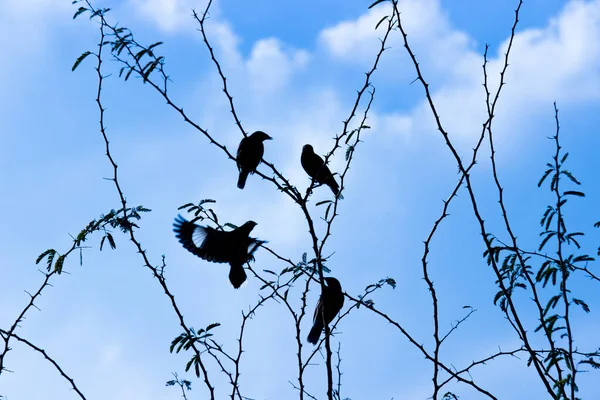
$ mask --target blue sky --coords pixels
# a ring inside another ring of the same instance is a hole
[[[96,24],[84,18],[71,20],[75,8],[67,0],[3,1],[0,7],[0,46],[5,60],[0,66],[0,210],[4,233],[0,245],[0,327],[7,328],[29,299],[24,290],[35,291],[43,279],[34,261],[46,248],[69,249],[72,239],[90,220],[120,205],[112,183],[104,179],[112,174],[98,129],[95,74],[90,58],[73,74],[72,62],[97,41]],[[304,221],[298,207],[257,176],[250,177],[244,191],[236,189],[237,167],[186,124],[148,87],[135,78],[126,83],[114,76],[106,81],[104,96],[108,132],[128,202],[153,209],[142,220],[138,234],[154,265],[166,254],[168,282],[189,324],[198,328],[219,321],[218,340],[233,349],[241,312],[257,301],[260,283],[253,278],[240,290],[231,289],[226,268],[196,258],[179,246],[170,227],[180,205],[213,197],[220,219],[239,224],[251,218],[259,224],[252,233],[294,261],[311,248]],[[373,81],[378,91],[368,123],[372,127],[356,153],[328,250],[336,252],[328,264],[347,292],[356,296],[368,285],[390,275],[398,281],[397,289],[385,288],[374,296],[376,306],[402,324],[420,342],[432,347],[431,303],[421,270],[422,244],[458,178],[456,165],[435,127],[410,61],[395,33]],[[377,49],[380,31],[373,28],[386,9],[368,10],[365,2],[343,0],[290,2],[224,0],[215,2],[207,30],[225,72],[242,122],[248,131],[262,129],[276,139],[267,144],[265,156],[302,190],[310,183],[299,162],[302,145],[311,142],[319,154],[327,153],[334,133],[339,132]],[[524,4],[495,125],[497,161],[511,218],[520,241],[531,250],[537,248],[540,218],[552,194],[535,186],[555,149],[547,138],[555,132],[553,101],[559,102],[563,145],[571,154],[569,167],[583,183],[587,198],[568,203],[568,226],[590,233],[582,241],[583,251],[595,255],[600,239],[591,224],[600,219],[596,127],[600,93],[600,1],[529,0]],[[163,385],[174,371],[194,382],[190,398],[205,398],[203,382],[182,372],[189,355],[171,355],[167,346],[181,331],[166,298],[126,238],[117,234],[117,250],[98,252],[99,237],[91,240],[80,267],[77,254],[65,263],[67,273],[55,278],[17,332],[47,350],[75,380],[89,399],[175,399],[180,393]],[[447,130],[466,159],[485,119],[481,69],[483,48],[489,42],[490,78],[495,87],[517,2],[408,0],[401,3],[406,28]],[[517,347],[517,338],[499,309],[492,304],[495,277],[481,256],[484,248],[466,191],[462,189],[432,244],[429,267],[441,302],[440,325],[444,331],[464,315],[464,304],[478,310],[450,339],[442,351],[443,362],[460,367],[498,350]],[[240,140],[219,81],[189,11],[206,3],[189,0],[104,0],[97,4],[114,8],[109,17],[132,29],[142,43],[163,42],[173,97],[200,124],[233,150]],[[342,395],[355,399],[425,399],[431,396],[431,365],[398,331],[370,312],[358,310],[339,325],[343,363]],[[296,360],[292,320],[283,307],[271,302],[248,324],[241,385],[244,395],[257,399],[293,398]],[[29,349],[14,342],[6,364],[12,372],[0,376],[0,394],[11,399],[74,399],[78,397],[50,365]],[[471,372],[476,381],[501,399],[541,398],[544,392],[524,359],[502,358]],[[587,350],[597,347],[599,297],[594,283],[580,276],[573,283],[592,309],[592,314],[573,313],[578,345]],[[486,224],[505,239],[486,149],[473,176]],[[323,362],[307,371],[308,391],[322,398],[326,385]],[[580,374],[581,398],[600,398],[595,373]],[[256,252],[256,269],[280,270],[284,267],[265,251]],[[481,398],[465,385],[452,384],[447,387],[465,400]],[[213,367],[218,399],[229,391],[227,383]],[[318,188],[312,202],[329,198],[329,190]],[[332,162],[333,171],[343,167],[342,152]],[[308,304],[315,304],[319,291],[311,290]],[[524,315],[534,315],[525,298]],[[119,67],[110,61],[108,73]]]

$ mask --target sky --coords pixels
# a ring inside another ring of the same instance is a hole
[[[73,62],[83,51],[96,49],[99,26],[85,17],[72,20],[76,7],[66,0],[4,0],[0,4],[0,150],[0,220],[4,228],[0,248],[0,329],[8,328],[44,279],[34,260],[46,249],[68,250],[72,239],[91,220],[121,205],[113,184],[106,178],[113,175],[99,130],[94,63],[90,57],[71,73]],[[189,325],[200,328],[219,321],[214,337],[228,349],[235,349],[241,315],[259,300],[261,282],[251,277],[239,291],[229,286],[226,267],[199,260],[180,246],[171,230],[178,206],[210,197],[221,220],[239,224],[251,219],[259,223],[252,233],[279,253],[296,261],[311,248],[306,223],[297,205],[254,174],[242,192],[236,188],[237,166],[171,109],[159,95],[138,79],[118,79],[118,63],[108,60],[103,98],[107,131],[128,203],[153,209],[141,219],[137,235],[154,266],[166,255],[166,279]],[[423,243],[457,181],[457,167],[436,126],[398,32],[394,32],[373,79],[376,93],[363,143],[357,148],[326,253],[334,253],[327,264],[346,292],[356,297],[366,286],[388,276],[396,279],[397,288],[384,287],[372,297],[376,307],[398,322],[428,349],[433,349],[431,300],[422,273]],[[319,155],[330,151],[333,136],[341,131],[377,50],[383,30],[374,27],[388,9],[357,0],[308,0],[301,2],[216,0],[206,29],[223,69],[240,118],[247,131],[264,130],[275,139],[266,144],[265,156],[303,192],[311,182],[299,164],[302,145],[311,143]],[[592,226],[600,217],[598,110],[600,103],[600,0],[528,0],[523,5],[494,126],[496,161],[511,222],[524,248],[538,249],[541,216],[554,197],[537,183],[555,150],[549,138],[555,132],[553,101],[559,104],[562,147],[571,154],[567,166],[581,182],[587,197],[568,202],[565,216],[570,229],[586,232],[580,253],[596,255],[600,237]],[[165,385],[173,372],[193,382],[188,399],[208,398],[202,380],[183,370],[191,354],[169,354],[169,344],[182,331],[167,298],[126,236],[115,232],[117,249],[99,251],[100,236],[90,238],[82,252],[67,259],[64,274],[54,277],[16,333],[45,349],[70,375],[88,399],[177,399],[181,392]],[[484,45],[488,44],[490,87],[496,88],[518,1],[404,0],[400,4],[405,27],[447,132],[464,160],[469,159],[486,116],[482,69]],[[444,344],[440,358],[458,369],[498,351],[518,347],[518,338],[494,302],[495,277],[482,256],[484,246],[466,189],[462,188],[432,242],[428,265],[440,300],[440,327],[444,333],[464,315],[467,304],[477,310]],[[190,9],[203,10],[206,2],[189,0],[102,0],[94,4],[112,8],[108,19],[130,28],[141,43],[165,42],[160,48],[171,80],[170,95],[192,118],[233,152],[241,138]],[[343,399],[426,399],[432,397],[431,364],[397,329],[363,307],[342,320],[332,344],[341,343]],[[243,394],[256,400],[295,398],[296,352],[293,321],[283,305],[270,301],[247,324],[240,385]],[[0,381],[0,395],[10,399],[77,399],[66,380],[39,354],[13,340]],[[502,357],[472,371],[474,381],[501,399],[543,398],[545,392],[525,358]],[[577,345],[583,351],[597,348],[599,298],[596,284],[582,275],[573,279],[573,291],[590,305],[591,313],[572,311]],[[473,186],[488,228],[506,241],[486,147],[473,171]],[[319,354],[306,374],[308,392],[325,399],[326,378],[323,358]],[[580,398],[600,398],[596,372],[580,373]],[[332,198],[326,187],[317,188],[309,206],[321,235],[325,231],[316,202]],[[260,248],[253,267],[278,271],[286,266]],[[224,376],[209,361],[218,399],[231,391]],[[451,383],[445,388],[465,400],[483,397],[464,384]],[[532,336],[536,325],[532,304],[525,295],[519,298]],[[342,150],[332,159],[331,170],[338,171],[345,165]],[[319,292],[315,285],[308,295],[309,309],[316,304]],[[307,317],[301,328],[307,334],[311,324]]]

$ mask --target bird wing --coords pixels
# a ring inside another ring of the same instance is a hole
[[[306,173],[312,178],[317,179],[320,170],[324,162],[319,156],[314,153],[308,152],[303,152],[301,158],[301,163]]]
[[[322,316],[320,316],[320,312],[323,306],[322,303],[322,297],[320,296],[316,306],[315,311],[313,317],[313,325],[317,320],[318,318],[322,319]]]
[[[236,156],[238,168],[239,169],[241,170],[244,163],[242,160],[245,154],[244,155],[247,145],[247,143],[249,139],[248,137],[244,137],[240,142],[237,152]]]
[[[249,241],[247,250],[247,254],[252,258],[253,253],[263,244],[268,242],[266,241],[258,240],[254,238],[249,238]]]
[[[225,263],[230,261],[230,257],[227,244],[229,240],[230,232],[218,231],[210,227],[203,227],[188,221],[179,215],[176,219],[174,225],[174,230],[179,241],[183,246],[186,249],[197,256],[210,262]]]
[[[315,180],[321,183],[326,183],[329,179],[333,179],[333,176],[329,168],[321,157],[315,154],[315,165],[319,165],[315,172]]]

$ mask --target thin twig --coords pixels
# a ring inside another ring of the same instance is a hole
[[[43,355],[45,359],[49,361],[55,368],[71,385],[73,389],[78,395],[81,399],[86,400],[86,398],[79,388],[77,386],[72,378],[64,372],[64,371],[56,361],[48,355],[46,351],[35,345],[29,341],[11,332],[0,329],[0,332],[5,340],[9,337],[13,337],[19,341],[25,344],[34,350],[38,352]]]

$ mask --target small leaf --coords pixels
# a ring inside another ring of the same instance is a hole
[[[157,42],[153,44],[148,47],[148,50],[152,50],[153,48],[163,44],[163,42]]]
[[[542,187],[541,186],[550,173],[554,170],[552,169],[547,169],[538,183],[538,187]],[[549,163],[548,165],[551,167],[552,167]]]
[[[583,310],[587,313],[591,312],[590,311],[590,309],[588,305],[582,300],[575,298],[573,298],[573,302],[578,305],[582,307]]]
[[[62,271],[65,258],[65,255],[60,255],[57,259],[53,270],[59,274],[61,274]]]
[[[378,0],[376,1],[369,6],[368,9],[370,9],[377,5],[377,4],[381,3],[385,1],[388,1],[386,0]]]
[[[585,197],[585,194],[583,192],[577,191],[565,191],[563,194],[563,196],[566,196],[571,195],[581,197]]]
[[[84,7],[79,7],[79,8],[75,13],[73,16],[73,19],[75,19],[80,15],[86,11],[88,11],[88,9]]]
[[[328,215],[332,204],[331,203],[327,206],[325,214],[325,218],[326,220],[328,219]]]
[[[352,155],[355,147],[350,145],[346,150],[345,156],[345,160],[348,161]]]
[[[38,264],[42,261],[42,259],[49,255],[51,255],[53,256],[57,252],[53,249],[48,249],[39,255],[35,263]]]
[[[109,233],[106,234],[106,235],[108,239],[111,249],[116,249],[116,245],[113,236]]]
[[[566,170],[562,170],[561,173],[562,174],[566,175],[571,181],[578,185],[582,184],[570,173],[570,172]]]
[[[208,325],[205,330],[207,331],[205,332],[207,332],[215,328],[220,326],[222,324],[218,323],[213,323],[209,325]]]
[[[76,60],[72,67],[72,71],[76,71],[75,70],[85,58],[91,54],[93,54],[89,51],[86,51],[80,55]]]
[[[389,16],[385,15],[387,16],[382,17],[376,25],[375,28],[376,31],[378,29],[381,23],[389,18]]]

